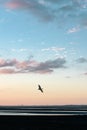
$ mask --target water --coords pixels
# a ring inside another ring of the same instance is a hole
[[[26,115],[26,116],[33,115],[31,116],[36,115],[58,115],[56,116],[61,115],[61,116],[64,115],[62,116],[67,115],[87,115],[87,111],[66,111],[52,110],[38,110],[34,109],[36,110],[0,110],[0,115],[21,115],[19,116],[23,115],[21,116]]]
[[[47,115],[50,116],[51,115],[52,116],[53,115],[58,116],[59,115],[63,116],[66,115],[64,116],[69,115],[67,116],[72,115],[87,115],[87,110],[70,110],[72,109],[68,110],[69,109],[65,110],[59,110],[59,107],[43,107],[39,106],[41,107],[0,107],[0,115],[18,115],[23,116],[23,115],[27,116],[31,115],[35,116],[36,115],[42,115],[40,116],[44,115],[43,116]]]
[[[77,107],[68,106],[70,107],[63,106],[59,107],[59,106],[26,106],[1,106],[0,109],[0,128],[5,129],[9,128],[9,130],[39,130],[44,129],[53,130],[57,130],[68,129],[66,130],[76,129],[87,130],[87,116],[82,116],[84,115],[87,115],[87,108],[86,106],[82,107]],[[81,116],[77,116],[79,115],[83,115]]]

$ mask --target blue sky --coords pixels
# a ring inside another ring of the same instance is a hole
[[[60,83],[63,79],[65,81],[66,90],[70,94],[73,88],[73,94],[76,89],[77,96],[74,100],[72,95],[73,101],[70,103],[75,103],[80,104],[78,103],[86,104],[87,98],[86,96],[83,96],[86,90],[87,82],[86,80],[87,76],[87,42],[86,44],[87,38],[87,0],[0,0],[0,57],[0,74],[5,76],[10,80],[9,76],[13,76],[12,73],[18,77],[13,83],[17,81],[20,82],[21,76],[27,80],[24,84],[25,87],[27,81],[27,85],[33,87],[31,78],[32,79],[35,79],[37,73],[38,78],[35,83],[39,82],[47,88],[51,84],[51,90],[55,89],[52,85],[55,86],[56,90],[61,91],[60,93],[62,94],[62,87],[56,87],[60,85],[64,86],[63,81],[62,84]],[[54,102],[49,101],[52,93],[49,92],[48,104],[69,104],[66,94],[65,93],[66,98],[65,103],[62,98],[60,102]],[[77,98],[78,97],[78,90],[79,84],[82,85],[84,79],[84,85],[85,89],[81,88],[81,97]],[[50,82],[50,76],[55,77],[55,80],[52,81],[46,86],[45,81],[43,82],[44,77],[46,81]],[[32,104],[39,104],[39,101],[33,102],[36,100],[32,98]],[[42,104],[46,104],[46,97],[42,99]],[[29,104],[29,103],[24,100],[23,104]],[[4,81],[4,78],[1,78],[1,82]],[[11,104],[10,99],[9,100],[8,104]],[[67,89],[67,85],[71,86]],[[2,83],[5,88],[8,88]],[[26,89],[31,91],[31,88]],[[56,92],[56,99],[57,97],[58,94]],[[21,100],[20,99],[18,103],[19,105]],[[1,104],[5,104],[7,102],[3,101],[5,102]],[[29,78],[29,80],[30,82],[26,79]],[[73,102],[76,100],[77,99],[77,102]],[[68,84],[66,82],[68,82],[71,84]],[[31,77],[30,79],[30,75],[32,75]],[[60,82],[58,82],[58,78],[59,80]],[[85,98],[85,102],[83,99]],[[12,104],[16,104],[15,102]],[[13,89],[14,91],[14,86]],[[54,99],[55,95],[53,98]],[[80,101],[81,98],[81,103]]]

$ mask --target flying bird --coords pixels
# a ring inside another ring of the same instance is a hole
[[[43,94],[43,90],[39,84],[38,86],[38,90],[40,90]]]

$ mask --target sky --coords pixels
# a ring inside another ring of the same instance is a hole
[[[86,44],[87,38],[87,0],[0,0],[0,105],[58,105],[87,104],[87,42]],[[43,89],[44,93],[41,93],[38,89],[38,84],[40,84]]]

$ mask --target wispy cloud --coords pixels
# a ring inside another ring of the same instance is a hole
[[[64,48],[60,47],[62,48],[58,47],[51,47],[49,48],[45,48],[41,50],[44,51],[53,51],[57,52],[60,51],[64,51],[66,49]]]
[[[6,4],[4,4],[6,8],[13,9],[21,9],[26,10],[34,15],[43,21],[48,22],[50,22],[54,20],[58,22],[56,23],[60,24],[61,23],[57,21],[59,21],[61,21],[65,23],[65,21],[70,22],[71,19],[74,22],[72,23],[77,22],[77,26],[78,25],[78,21],[81,26],[87,26],[87,0],[11,0],[6,2],[4,3]],[[74,28],[72,29],[70,29],[72,30],[68,32],[74,32],[78,30]],[[75,24],[76,26],[76,23]]]
[[[86,72],[83,74],[87,76],[87,72]]]
[[[76,27],[74,27],[68,30],[67,33],[70,33],[68,34],[73,33],[80,31],[80,27],[78,26]]]
[[[75,42],[71,42],[68,44],[72,45],[76,45],[80,43]]]
[[[66,65],[66,60],[63,58],[56,58],[58,59],[43,61],[45,62],[40,62],[33,60],[19,61],[15,59],[10,60],[0,59],[0,73],[2,74],[6,74],[21,73],[38,73],[42,74],[49,73],[53,72],[55,69],[64,68],[66,68],[65,63]]]
[[[14,48],[10,50],[13,52],[23,52],[30,51],[28,49],[24,48],[16,49]]]
[[[64,78],[70,79],[71,77],[72,76],[67,76]]]
[[[83,57],[81,57],[77,59],[76,62],[79,63],[87,63],[87,59]]]
[[[5,5],[7,8],[14,9],[21,9],[29,11],[34,15],[40,18],[41,20],[46,21],[51,21],[53,19],[54,15],[54,13],[52,16],[52,12],[48,10],[48,8],[44,5],[46,4],[42,4],[42,0],[40,3],[40,1],[32,0],[34,1],[30,0],[28,1],[26,0],[11,0],[11,1],[6,3]]]

